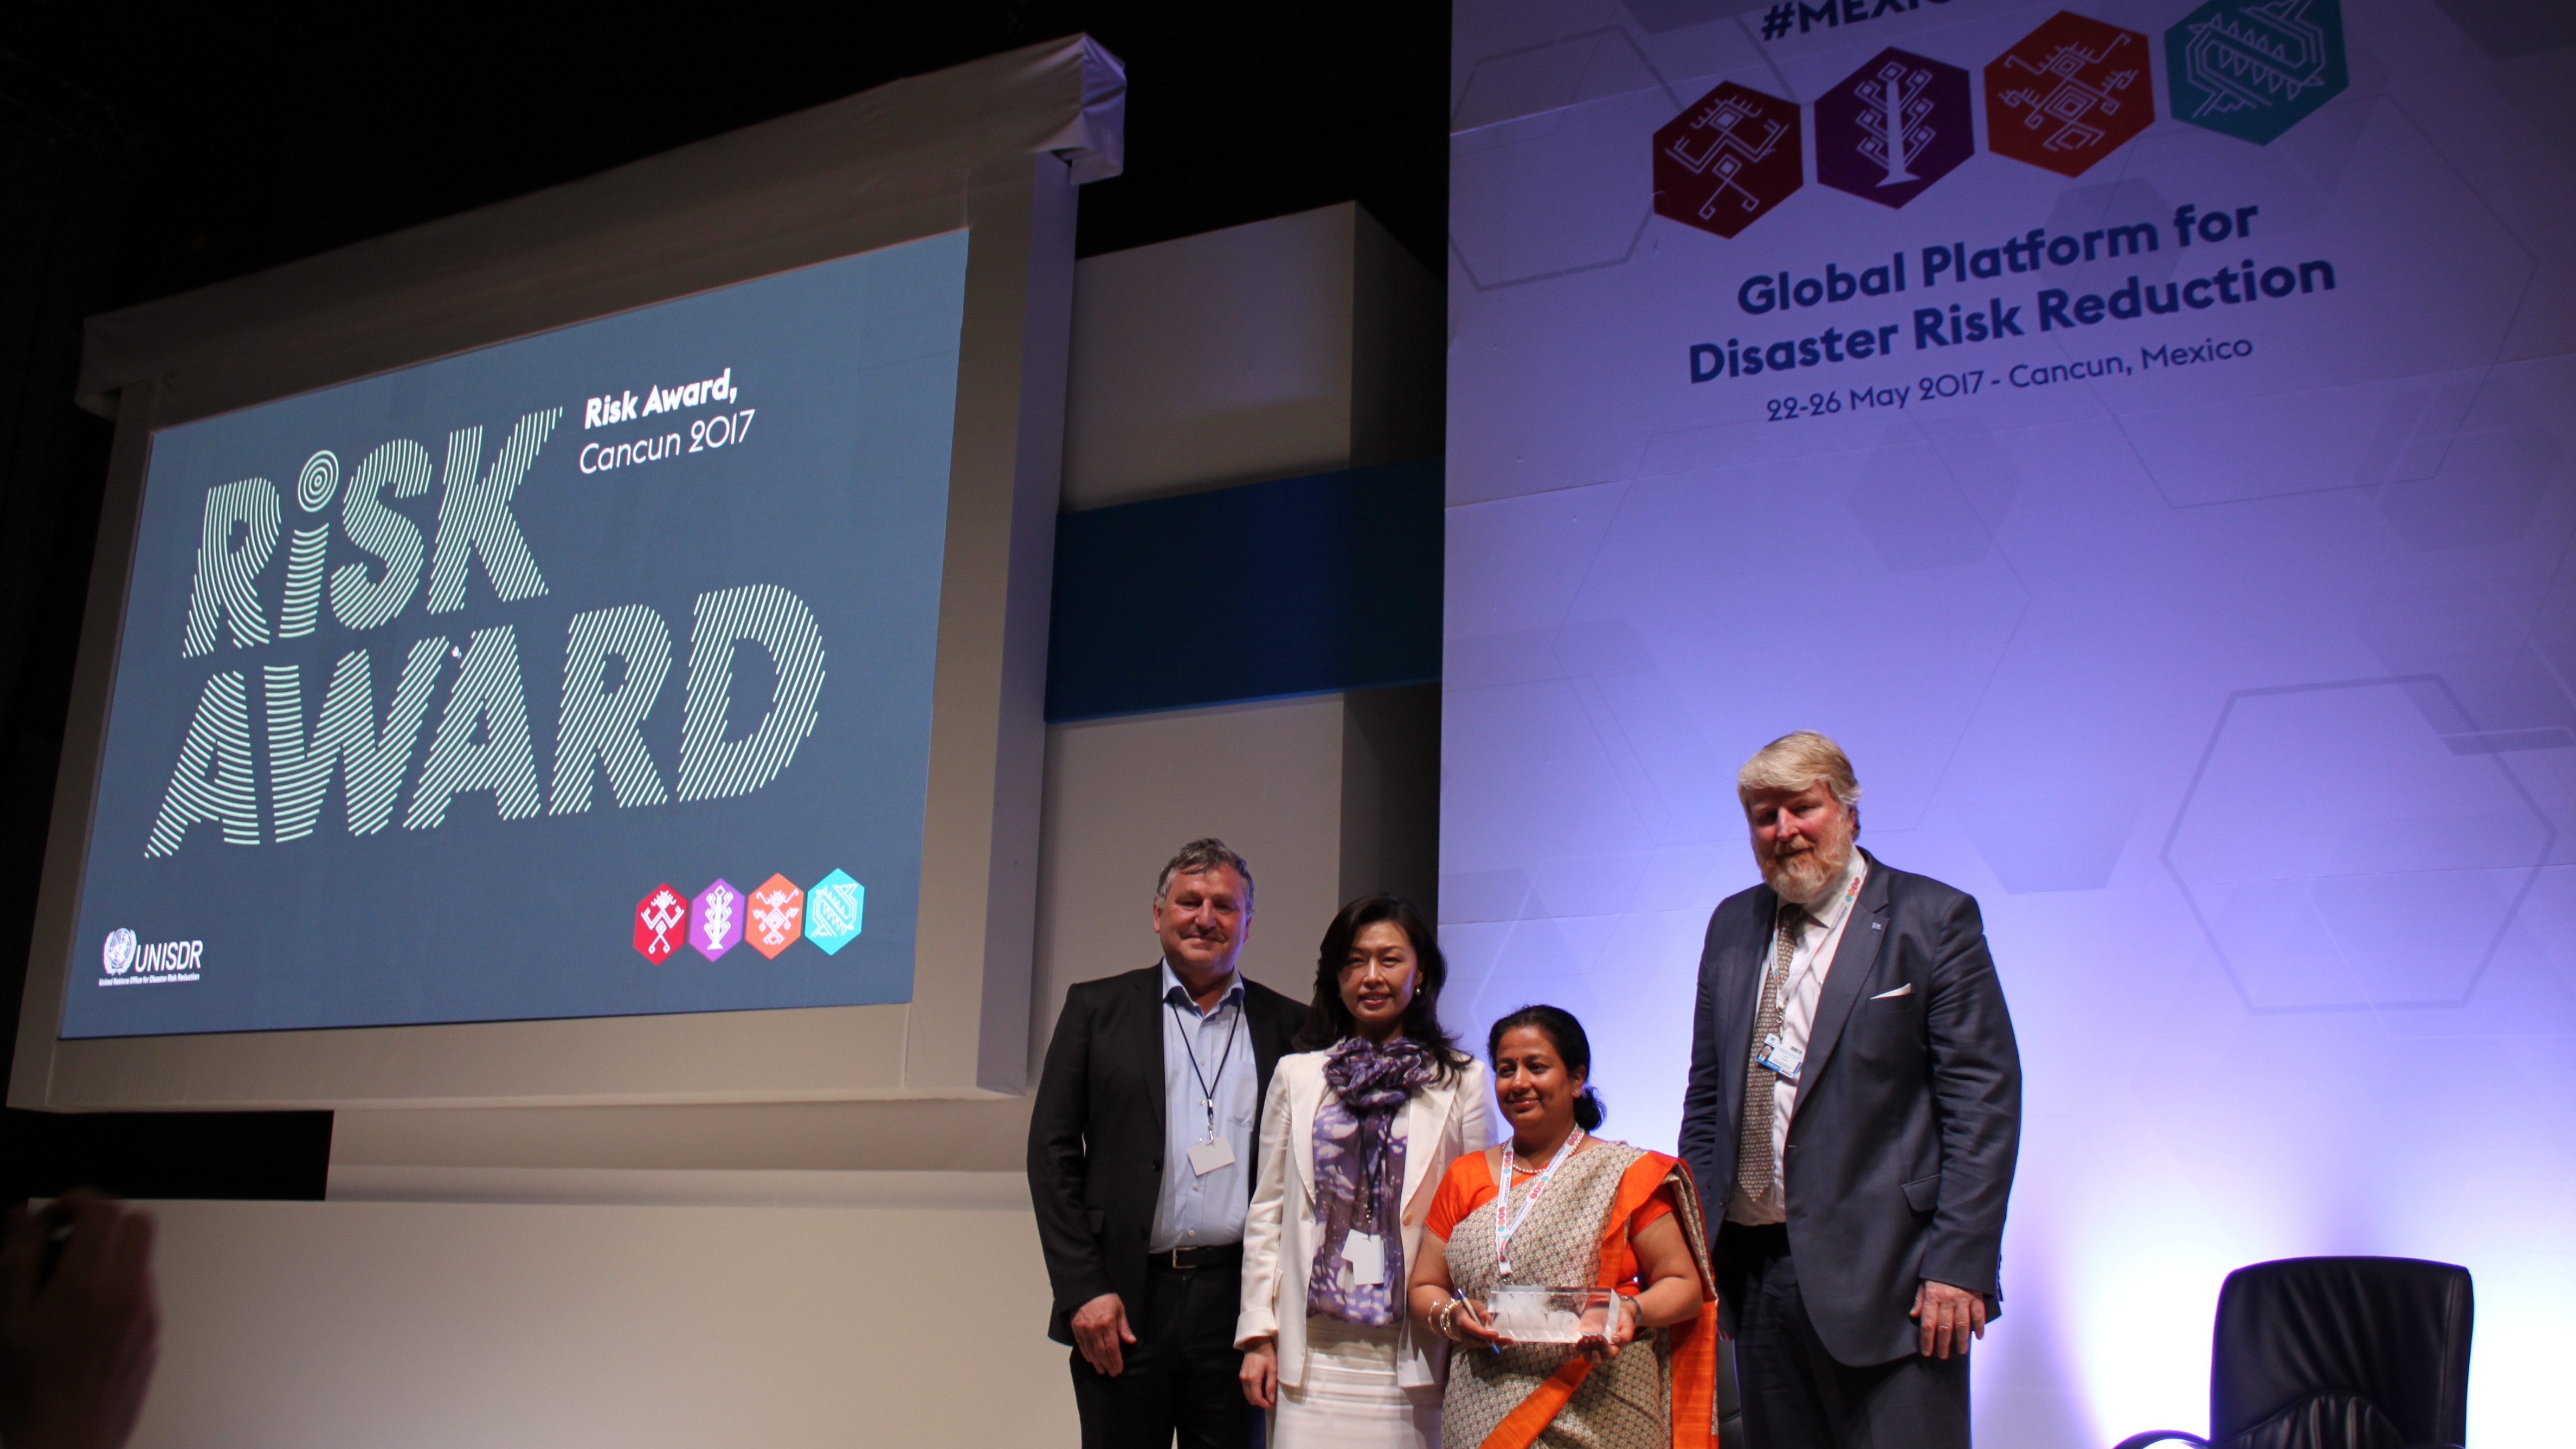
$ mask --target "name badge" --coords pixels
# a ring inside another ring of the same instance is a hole
[[[1762,1052],[1756,1057],[1756,1063],[1775,1072],[1779,1077],[1792,1083],[1796,1083],[1803,1060],[1803,1050],[1786,1044],[1777,1033],[1765,1035]]]
[[[1210,1141],[1199,1142],[1191,1146],[1188,1153],[1190,1163],[1196,1175],[1202,1176],[1235,1163],[1236,1159],[1230,1141],[1224,1137]]]
[[[1343,1250],[1343,1260],[1354,1286],[1371,1286],[1383,1283],[1385,1278],[1385,1244],[1378,1235],[1354,1231],[1347,1234]]]

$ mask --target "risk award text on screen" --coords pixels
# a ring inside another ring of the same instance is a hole
[[[285,843],[315,834],[334,775],[341,779],[349,834],[372,836],[400,817],[406,830],[439,828],[455,795],[489,791],[502,821],[588,812],[602,774],[619,809],[749,795],[781,776],[817,723],[826,652],[812,609],[786,587],[756,584],[700,592],[691,607],[678,767],[668,775],[646,746],[641,727],[665,692],[674,654],[673,623],[642,603],[574,613],[565,630],[560,705],[549,750],[533,737],[519,630],[509,623],[419,637],[400,650],[349,649],[332,664],[313,710],[300,662],[214,669],[203,682],[142,850],[147,857],[172,856],[209,826],[230,846]],[[504,606],[547,595],[547,584],[512,511],[514,497],[563,417],[561,407],[522,415],[486,465],[482,426],[451,431],[438,469],[423,443],[398,437],[369,450],[342,484],[339,457],[325,448],[307,458],[292,490],[300,518],[287,529],[281,488],[264,476],[209,489],[179,653],[209,662],[317,633],[325,595],[334,621],[353,634],[384,628],[418,601],[423,617],[460,612],[477,567]],[[774,678],[765,707],[747,733],[727,729],[737,660],[745,643],[766,652]],[[440,493],[433,534],[387,502],[427,496],[435,479]],[[341,540],[367,558],[326,570],[336,500]],[[692,384],[701,402],[733,400],[729,368],[720,393]]]
[[[575,463],[581,474],[590,475],[737,445],[747,440],[757,409],[747,408],[686,420],[686,436],[675,426],[655,429],[636,439],[584,442]],[[586,399],[583,412],[584,430],[643,421],[661,414],[740,400],[729,365],[717,376],[678,385],[647,385],[642,395],[631,389]]]

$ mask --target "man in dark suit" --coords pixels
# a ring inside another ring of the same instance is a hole
[[[1183,1449],[1237,1449],[1251,1442],[1257,1418],[1242,1396],[1234,1337],[1241,1283],[1241,1242],[1255,1170],[1258,1117],[1274,1065],[1305,1018],[1307,1007],[1239,975],[1236,964],[1253,916],[1253,883],[1246,863],[1219,840],[1187,844],[1161,872],[1151,912],[1163,959],[1145,968],[1071,988],[1046,1057],[1029,1129],[1028,1176],[1053,1297],[1049,1336],[1074,1347],[1071,1366],[1085,1449],[1170,1449],[1176,1432]]]
[[[1720,903],[1705,935],[1681,1145],[1712,1217],[1722,1217],[1717,1254],[1722,1326],[1733,1338],[1746,1433],[1752,1449],[1946,1449],[1969,1444],[1967,1347],[2000,1309],[1999,1248],[2019,1138],[2020,1074],[2015,1038],[1973,898],[1940,882],[1888,867],[1857,847],[1859,787],[1844,752],[1824,735],[1801,731],[1764,746],[1738,775],[1762,884]]]

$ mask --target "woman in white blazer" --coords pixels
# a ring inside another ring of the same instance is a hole
[[[1404,899],[1380,894],[1346,904],[1324,936],[1308,1023],[1274,1070],[1263,1114],[1257,1177],[1244,1237],[1241,1308],[1236,1337],[1247,1400],[1272,1412],[1271,1449],[1436,1449],[1448,1343],[1416,1332],[1403,1309],[1403,1285],[1419,1245],[1428,1204],[1452,1159],[1485,1149],[1489,1138],[1488,1075],[1438,1024],[1437,1000],[1447,972],[1430,924]]]

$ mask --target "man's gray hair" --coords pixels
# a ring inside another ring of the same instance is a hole
[[[1214,870],[1221,866],[1231,868],[1242,877],[1246,889],[1247,905],[1252,894],[1253,878],[1247,862],[1220,839],[1210,837],[1194,840],[1184,845],[1161,870],[1154,899],[1159,904],[1166,900],[1171,879],[1177,874],[1199,874]]]
[[[1749,806],[1753,793],[1760,790],[1803,791],[1820,780],[1827,782],[1836,798],[1847,807],[1855,805],[1862,794],[1848,758],[1837,742],[1817,731],[1803,730],[1787,734],[1765,745],[1744,763],[1738,774],[1739,800]]]

